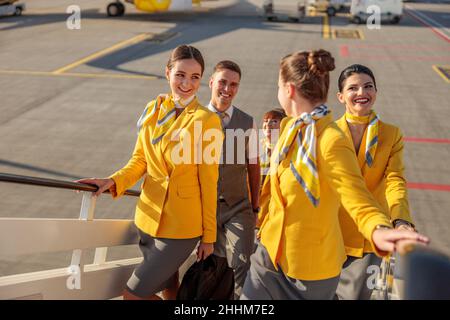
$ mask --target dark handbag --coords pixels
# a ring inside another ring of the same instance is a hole
[[[182,280],[177,296],[177,300],[233,300],[234,294],[234,274],[233,269],[228,266],[226,258],[210,255],[207,259],[194,263],[187,271]]]

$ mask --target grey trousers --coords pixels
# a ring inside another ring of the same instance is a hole
[[[138,229],[140,237],[139,247],[143,255],[143,260],[140,265],[136,268],[127,283],[127,290],[138,297],[146,298],[166,288],[175,282],[175,275],[178,269],[189,256],[196,246],[200,239],[200,237],[189,239],[175,239],[155,238],[145,233]]]
[[[234,270],[235,284],[235,292],[234,299],[238,300],[241,293],[250,264],[250,257],[254,249],[255,216],[251,208],[250,202],[246,199],[230,207],[224,202],[219,201],[217,209],[217,239],[214,248],[214,254],[221,257],[227,257],[228,265]]]
[[[370,300],[374,287],[376,279],[382,259],[371,253],[366,253],[360,258],[349,256],[348,257],[343,266],[336,294],[339,300]]]
[[[295,279],[288,276],[283,273],[279,266],[278,271],[274,268],[273,264],[265,247],[258,241],[258,245],[256,251],[251,257],[251,265],[243,289],[240,299],[243,300],[331,300],[334,298],[339,279],[339,276],[327,279],[315,281],[307,281]]]

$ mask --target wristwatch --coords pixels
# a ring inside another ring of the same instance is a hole
[[[399,225],[406,225],[412,228],[414,228],[414,225],[407,221],[402,219],[397,219],[393,221],[393,224],[395,228]]]
[[[253,212],[254,214],[258,214],[260,211],[260,207],[256,207],[258,208],[253,208]]]

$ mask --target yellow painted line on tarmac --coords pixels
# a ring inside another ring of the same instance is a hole
[[[357,29],[332,29],[331,31],[331,35],[332,39],[352,39],[365,40],[364,35],[362,31]]]
[[[79,66],[93,60],[110,53],[118,50],[124,47],[132,45],[141,42],[150,38],[155,35],[152,33],[143,33],[145,34],[140,34],[132,38],[118,43],[110,47],[97,52],[70,64],[55,70],[51,73],[60,74]]]
[[[12,70],[0,70],[0,74],[4,74],[23,75],[29,75],[44,76],[55,75],[50,72],[31,71]]]
[[[61,74],[61,76],[77,77],[92,78],[101,78],[122,79],[137,79],[150,80],[154,80],[158,78],[154,76],[135,75],[115,74],[102,74],[82,73],[63,73],[65,74]]]
[[[433,65],[432,68],[448,83],[450,83],[450,66],[443,66]],[[444,73],[443,69],[444,71],[445,69],[448,73],[449,74]]]
[[[53,72],[30,71],[14,70],[0,70],[0,74],[26,75],[39,76],[57,76],[68,77],[91,78],[99,78],[122,79],[131,79],[150,80],[154,80],[158,78],[154,76],[135,75],[115,74],[106,74],[84,73],[59,73],[57,74]]]
[[[359,35],[359,39],[364,40],[365,40],[365,37],[363,31],[362,31],[358,29],[357,28],[357,32]]]
[[[323,30],[322,28],[323,38],[325,39],[329,39],[330,37],[330,28],[329,19],[328,15],[324,15],[326,16],[323,16]]]

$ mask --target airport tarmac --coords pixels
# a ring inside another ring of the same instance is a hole
[[[109,1],[75,0],[81,9],[81,30],[68,30],[66,8],[75,1],[26,0],[27,9],[21,17],[0,17],[0,172],[68,180],[84,177],[105,177],[125,165],[133,149],[136,136],[136,122],[148,101],[169,89],[163,72],[170,52],[177,45],[188,43],[200,49],[206,59],[206,68],[199,94],[200,101],[206,105],[209,101],[208,80],[215,62],[225,59],[235,60],[242,68],[243,76],[235,105],[254,116],[259,125],[265,111],[277,106],[277,87],[279,60],[293,51],[323,48],[335,55],[337,69],[332,73],[329,105],[336,119],[343,114],[343,106],[336,100],[337,80],[340,70],[353,63],[361,63],[372,68],[377,79],[378,95],[375,109],[382,120],[398,125],[405,135],[405,161],[411,211],[418,229],[432,239],[432,247],[450,255],[450,34],[450,1],[417,1],[405,3],[404,16],[398,25],[383,24],[380,29],[370,30],[365,24],[353,25],[344,14],[329,18],[318,13],[299,23],[285,21],[267,22],[260,15],[262,0],[225,0],[205,1],[191,13],[146,14],[136,11],[129,3],[124,17],[106,17],[105,9]],[[70,191],[0,183],[0,217],[76,218],[80,214],[81,195]],[[30,257],[0,257],[0,276],[15,273],[68,265],[71,256],[65,255],[42,255]],[[106,194],[97,201],[96,218],[132,218],[136,199],[127,197],[113,201]],[[111,256],[128,253],[118,249],[110,252]]]

